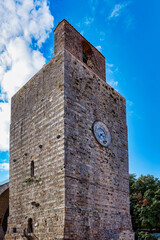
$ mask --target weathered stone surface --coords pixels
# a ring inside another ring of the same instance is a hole
[[[3,240],[4,236],[4,232],[5,233],[3,228],[7,226],[4,226],[5,216],[7,210],[9,206],[9,183],[7,183],[0,186],[0,240]]]
[[[105,69],[105,59],[103,55],[94,47],[78,32],[66,21],[64,19],[63,21],[59,23],[55,30],[54,29],[55,35],[54,49],[55,55],[56,55],[64,49],[68,50],[68,51],[78,59],[83,62],[83,52],[85,53],[87,58],[88,58],[87,64],[92,70],[94,72],[102,79],[106,82]]]
[[[84,44],[85,40],[67,21],[62,21],[55,30],[55,57],[38,72],[12,99],[10,151],[10,212],[8,232],[5,239],[10,240],[15,239],[19,240],[23,234],[23,230],[28,228],[28,218],[33,220],[33,231],[39,240],[63,239],[74,240],[99,240],[114,239],[133,240],[135,236],[132,232],[131,221],[129,211],[128,157],[128,150],[125,99],[105,82],[105,61],[103,56],[88,42]],[[107,148],[100,145],[95,138],[92,131],[93,122],[97,120],[102,121],[108,128],[111,134],[112,142]],[[31,177],[31,164],[34,160],[34,177]],[[86,51],[87,61],[82,57],[83,51]],[[13,233],[13,228],[16,228],[17,233]]]
[[[64,90],[65,100],[65,163],[66,175],[65,179],[66,183],[66,206],[67,208],[65,220],[65,232],[67,235],[67,239],[120,239],[122,229],[130,233],[132,237],[129,238],[127,234],[122,238],[128,240],[133,238],[129,210],[129,196],[128,173],[128,151],[126,117],[126,110],[125,99],[106,83],[105,83],[86,66],[65,49],[65,86]],[[103,121],[109,129],[112,136],[112,143],[106,148],[100,145],[96,140],[93,134],[92,127],[95,120]]]
[[[33,226],[35,235],[42,239],[53,239],[53,234],[56,236],[54,239],[59,239],[63,237],[65,200],[64,196],[65,192],[64,169],[64,87],[64,58],[62,53],[43,67],[41,71],[34,76],[12,99],[11,135],[10,144],[10,213],[8,230],[9,234],[6,239],[14,239],[13,228],[16,228],[18,233],[22,234],[24,229],[27,228],[27,222],[29,218],[33,218],[33,223],[39,226]],[[34,161],[34,177],[31,179],[30,172],[31,160]],[[38,203],[39,207],[36,206],[33,202]],[[56,138],[59,134],[60,138]]]

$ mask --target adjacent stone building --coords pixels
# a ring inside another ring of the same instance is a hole
[[[12,97],[12,106],[10,136],[10,213],[6,240],[34,239],[45,240],[112,240],[134,240],[132,229],[129,208],[128,159],[128,150],[126,116],[126,102],[124,98],[105,82],[105,57],[76,31],[67,21],[63,20],[55,29],[55,39],[54,58],[49,62],[22,88]]]
[[[3,240],[7,229],[7,220],[9,212],[9,183],[7,182],[8,183],[1,184],[0,187],[0,240]]]

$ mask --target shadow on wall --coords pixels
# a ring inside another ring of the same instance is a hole
[[[6,232],[7,230],[7,221],[9,214],[9,183],[7,183],[5,184],[0,186],[0,240],[3,240]]]

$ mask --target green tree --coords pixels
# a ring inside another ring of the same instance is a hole
[[[139,240],[157,240],[157,238],[151,234],[146,233],[142,232],[137,232],[136,235],[136,239]]]
[[[138,231],[136,239],[150,239],[152,238],[147,238],[147,233],[142,234],[141,230],[145,229],[149,232],[158,231],[160,230],[160,182],[158,178],[154,178],[154,176],[150,175],[145,176],[141,175],[137,180],[135,174],[130,174],[130,180],[129,178],[130,188],[130,205],[132,220],[133,228],[136,233]]]

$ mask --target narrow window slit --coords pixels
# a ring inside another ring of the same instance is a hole
[[[34,177],[34,161],[31,161],[31,177]]]
[[[87,58],[84,52],[83,53],[83,62],[87,64]]]
[[[33,223],[32,218],[29,218],[28,221],[28,230],[27,228],[28,232],[29,233],[33,233]]]

